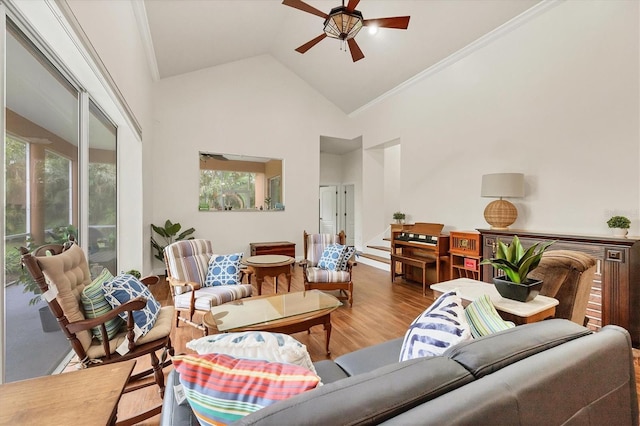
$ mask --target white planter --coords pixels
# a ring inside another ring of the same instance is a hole
[[[628,233],[628,229],[620,228],[611,228],[612,230],[613,235],[617,237],[625,237]]]

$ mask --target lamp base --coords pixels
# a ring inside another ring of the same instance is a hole
[[[487,205],[484,211],[485,220],[490,224],[492,229],[506,229],[516,221],[517,217],[517,210],[515,206],[508,201],[500,199],[492,202]]]

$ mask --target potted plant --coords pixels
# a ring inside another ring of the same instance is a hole
[[[397,223],[402,224],[400,223],[404,223],[406,215],[403,213],[399,211],[394,213],[393,214],[393,218],[396,222]]]
[[[497,244],[496,253],[494,258],[482,260],[481,264],[490,264],[495,268],[501,270],[506,275],[493,278],[493,282],[501,296],[507,298],[525,302],[532,300],[536,297],[542,286],[542,281],[529,279],[527,275],[538,266],[544,252],[553,242],[544,243],[536,243],[525,251],[517,235],[515,235],[512,240],[511,244],[507,245],[498,239]]]
[[[157,240],[152,235],[151,240],[152,247],[157,251],[154,257],[164,263],[164,248],[173,242],[185,239],[193,239],[193,236],[188,237],[195,232],[195,228],[190,228],[180,233],[179,233],[182,228],[180,223],[173,223],[169,220],[167,220],[163,227],[151,224],[152,230],[159,235],[163,239]]]
[[[623,216],[612,216],[607,222],[608,227],[612,229],[614,236],[619,236],[623,237],[627,235],[631,222],[627,217]]]

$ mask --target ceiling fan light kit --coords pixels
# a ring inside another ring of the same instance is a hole
[[[363,18],[361,13],[355,10],[350,13],[345,6],[333,8],[324,23],[324,31],[328,37],[344,40],[353,39],[363,26]]]
[[[361,0],[349,0],[347,7],[342,0],[342,6],[334,8],[327,14],[309,5],[301,0],[283,0],[282,4],[316,15],[324,19],[324,33],[295,49],[299,53],[303,54],[322,40],[327,37],[334,38],[347,43],[352,57],[353,62],[363,59],[364,55],[355,40],[355,37],[363,26],[367,26],[379,28],[408,29],[410,16],[405,16],[373,19],[365,20],[361,12],[354,9]]]

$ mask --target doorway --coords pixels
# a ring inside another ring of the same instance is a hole
[[[337,223],[338,213],[337,209],[338,201],[338,193],[337,186],[321,186],[319,194],[319,232],[323,234],[337,234]]]

